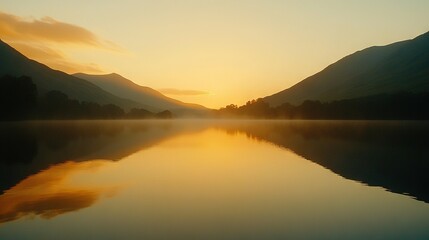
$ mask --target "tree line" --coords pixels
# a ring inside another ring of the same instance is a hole
[[[402,92],[391,94],[383,94],[365,97],[335,101],[325,103],[308,99],[298,106],[287,103],[278,106],[272,107],[262,99],[248,101],[245,105],[239,106],[232,104],[214,111],[212,116],[220,118],[249,118],[272,119],[332,119],[345,120],[349,119],[382,120],[396,119],[400,120],[429,120],[429,92],[417,93]],[[135,119],[158,118],[167,119],[172,117],[172,113],[168,110],[156,113],[140,108],[133,108],[127,112],[119,106],[112,104],[101,105],[97,103],[81,101],[69,98],[66,94],[59,91],[51,91],[39,96],[37,87],[29,76],[15,77],[6,75],[0,78],[0,120],[53,119]]]
[[[429,92],[419,93],[399,92],[401,93],[383,94],[359,98],[342,100],[323,103],[319,101],[307,100],[299,105],[294,105],[287,103],[274,107],[272,107],[261,98],[256,100],[248,101],[245,105],[239,106],[232,104],[222,108],[214,112],[217,117],[230,118],[252,118],[275,119],[327,119],[350,120],[354,119],[371,120],[429,120]]]
[[[139,108],[134,108],[127,112],[119,106],[112,104],[101,105],[97,103],[91,102],[79,101],[74,99],[70,99],[65,93],[55,90],[39,96],[37,87],[33,82],[31,78],[26,76],[16,77],[6,75],[0,78],[0,120],[15,120],[38,119],[131,119],[160,118],[165,119],[172,118],[172,113],[168,110],[157,113],[153,113],[147,110]]]

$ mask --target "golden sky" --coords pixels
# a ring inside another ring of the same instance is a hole
[[[217,108],[231,103],[242,104],[248,100],[270,95],[286,88],[315,73],[344,56],[373,45],[382,45],[415,37],[429,30],[429,0],[352,0],[348,1],[334,0],[283,0],[152,0],[148,1],[126,0],[119,1],[95,0],[90,1],[18,0],[2,0],[0,12],[0,38],[30,57],[54,68],[68,72],[105,73],[116,72],[141,85],[152,87],[171,97],[188,102],[200,103],[208,107]]]

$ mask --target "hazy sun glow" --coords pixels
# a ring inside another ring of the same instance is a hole
[[[287,88],[344,56],[371,45],[382,45],[401,40],[412,38],[427,31],[429,2],[422,0],[382,0],[378,1],[360,0],[347,1],[333,0],[325,1],[313,0],[299,1],[253,0],[229,1],[187,0],[183,1],[163,0],[136,1],[132,0],[114,1],[86,1],[80,0],[65,2],[46,0],[35,1],[25,0],[3,0],[0,15],[0,37],[25,54],[54,68],[71,73],[77,72],[100,73],[116,72],[142,85],[163,90],[177,90],[163,93],[183,101],[199,103],[209,107],[219,107],[230,103],[241,104],[250,99],[266,96]]]

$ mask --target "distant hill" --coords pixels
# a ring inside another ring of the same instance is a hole
[[[67,94],[70,98],[82,101],[92,102],[102,104],[114,104],[126,109],[136,107],[145,108],[144,104],[139,103],[123,98],[118,97],[85,80],[72,76],[60,71],[54,70],[38,62],[28,58],[4,42],[0,40],[0,76],[7,75],[18,77],[25,75],[31,77],[33,81],[37,86],[38,92],[41,95],[53,90],[57,90]]]
[[[185,103],[165,96],[159,92],[151,88],[138,85],[130,80],[125,78],[120,75],[115,73],[103,75],[92,75],[81,73],[76,73],[74,76],[88,81],[110,93],[120,97],[130,99],[133,101],[147,105],[147,110],[154,111],[169,110],[177,114],[196,113],[207,110],[206,108],[200,105]]]
[[[380,94],[389,94],[401,92],[417,93],[429,91],[429,32],[410,40],[395,43],[385,46],[371,47],[347,56],[316,74],[305,79],[292,87],[270,96],[264,98],[264,101],[275,107],[287,102],[296,105],[302,104],[305,100],[317,100],[323,102],[328,102],[337,100],[358,98]]]

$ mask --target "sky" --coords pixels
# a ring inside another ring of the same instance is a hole
[[[81,72],[99,74],[115,72],[139,84],[159,90],[168,96],[187,102],[198,103],[211,108],[218,108],[232,103],[240,105],[249,100],[270,95],[285,89],[314,74],[343,57],[370,46],[387,44],[412,38],[429,31],[429,1],[425,0],[289,0],[123,0],[119,1],[99,0],[80,0],[68,1],[46,0],[0,0],[0,38],[28,56],[49,66],[70,73]]]

